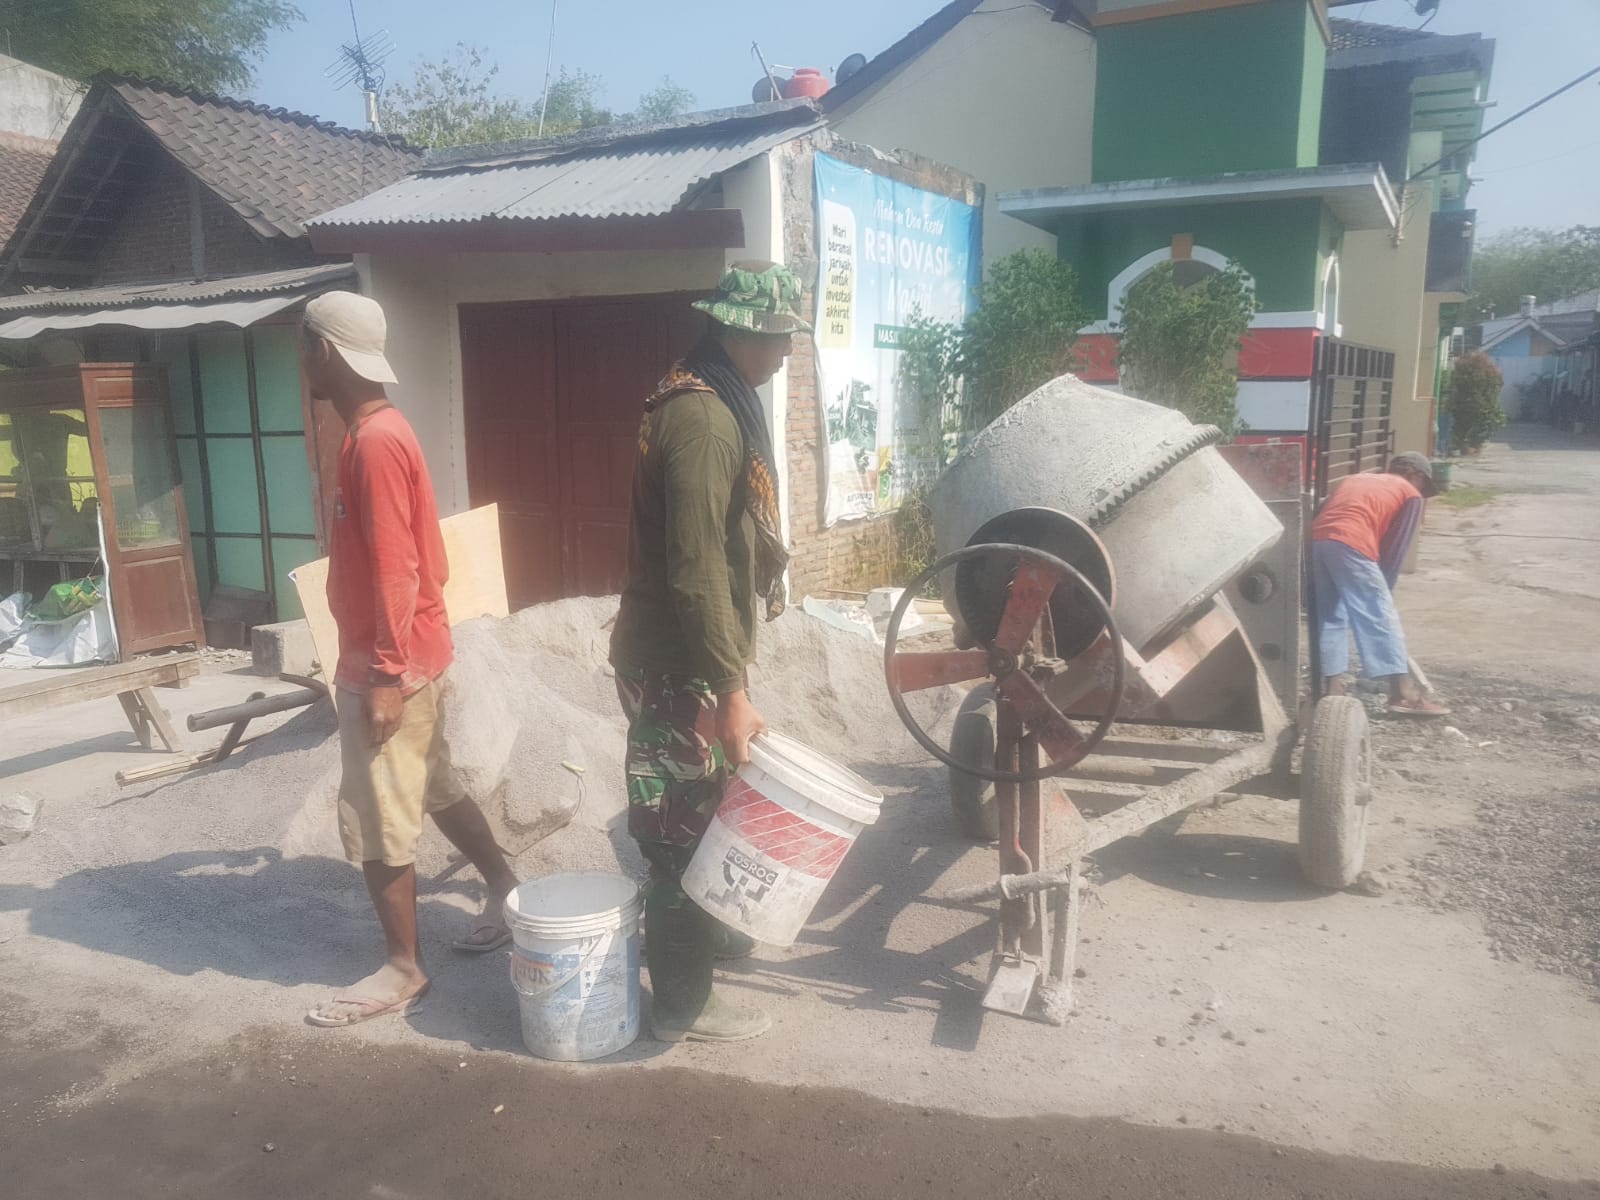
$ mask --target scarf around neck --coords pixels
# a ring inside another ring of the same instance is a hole
[[[756,591],[765,601],[768,622],[776,619],[785,609],[783,578],[790,558],[782,538],[777,489],[772,469],[773,443],[759,395],[738,372],[717,338],[708,335],[675,367],[645,406],[650,412],[673,395],[688,391],[710,391],[717,395],[732,413],[742,438],[745,463],[746,506],[756,528]]]

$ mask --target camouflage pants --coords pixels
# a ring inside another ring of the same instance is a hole
[[[628,829],[649,864],[654,878],[678,882],[722,799],[730,771],[715,736],[716,698],[706,681],[690,677],[654,674],[618,667],[616,681],[619,698],[629,724],[625,769],[629,804]]]

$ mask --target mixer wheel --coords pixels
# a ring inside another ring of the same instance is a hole
[[[956,719],[949,746],[951,756],[963,764],[987,773],[993,771],[996,748],[996,701],[993,684],[983,684],[973,689],[964,700]],[[967,771],[951,768],[948,773],[952,806],[963,834],[977,842],[995,842],[1000,834],[994,783]]]
[[[1302,796],[1299,808],[1299,857],[1303,875],[1314,885],[1341,890],[1353,884],[1361,873],[1365,850],[1372,781],[1372,752],[1368,716],[1361,702],[1351,695],[1326,696],[1317,704],[1304,750],[1302,772]]]

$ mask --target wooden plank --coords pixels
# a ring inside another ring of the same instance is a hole
[[[497,504],[491,504],[446,518],[440,522],[450,574],[443,595],[452,626],[480,616],[503,618],[509,615]],[[323,678],[331,683],[337,666],[338,634],[326,597],[329,560],[324,557],[299,567],[291,575],[305,612]]]
[[[137,659],[124,663],[92,668],[41,669],[30,673],[42,676],[13,687],[0,689],[0,712],[8,716],[17,716],[79,701],[104,698],[155,686],[169,686],[198,675],[200,667],[198,656],[190,654],[151,659]]]
[[[144,749],[152,749],[152,740],[149,721],[144,710],[138,700],[136,692],[123,692],[117,697],[135,735]]]
[[[182,740],[151,688],[147,687],[138,690],[135,695],[144,712],[145,718],[160,738],[169,752],[178,752],[182,747]]]

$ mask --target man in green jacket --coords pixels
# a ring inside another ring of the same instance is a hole
[[[780,531],[771,434],[756,389],[772,379],[791,350],[791,334],[811,332],[798,312],[802,285],[791,270],[765,261],[733,265],[713,296],[694,305],[712,319],[707,335],[668,375],[645,404],[633,485],[628,577],[610,647],[620,698],[630,725],[627,758],[629,828],[651,870],[645,892],[647,957],[653,995],[652,1032],[661,1041],[738,1041],[758,1036],[771,1026],[765,1012],[723,1003],[712,991],[713,960],[749,954],[754,942],[724,926],[687,897],[680,884],[683,873],[721,799],[731,770],[748,760],[748,742],[766,727],[746,691],[746,668],[753,662],[758,601],[770,621],[783,611],[783,576],[787,559]]]

